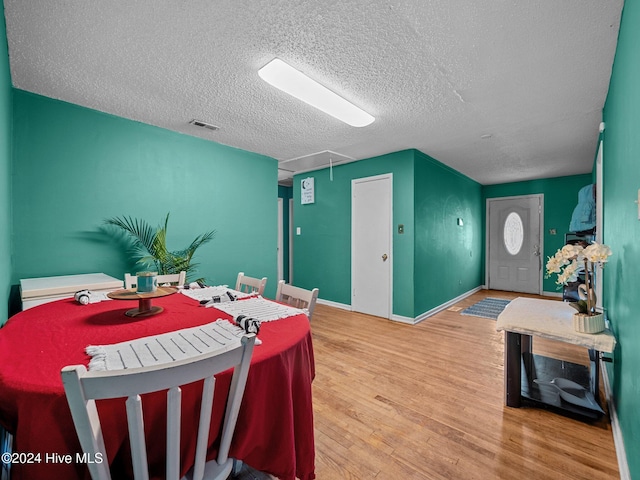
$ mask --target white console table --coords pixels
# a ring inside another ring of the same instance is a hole
[[[22,307],[24,311],[34,306],[65,298],[72,298],[77,291],[87,289],[96,292],[109,292],[123,288],[123,280],[112,277],[102,273],[85,274],[60,276],[23,279],[20,280]]]
[[[612,353],[617,340],[609,330],[596,334],[581,333],[574,330],[572,317],[575,310],[569,304],[560,301],[518,297],[510,302],[498,318],[496,326],[498,331],[505,331],[504,367],[505,389],[505,405],[519,408],[524,400],[538,406],[552,407],[565,413],[590,419],[600,418],[599,412],[565,402],[556,395],[549,394],[533,381],[537,379],[547,382],[557,377],[570,379],[590,390],[597,402],[599,401],[599,352]],[[532,338],[535,336],[586,347],[589,351],[590,367],[532,354]]]

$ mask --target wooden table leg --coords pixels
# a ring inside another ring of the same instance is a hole
[[[590,362],[590,390],[596,402],[600,405],[599,392],[600,363],[599,360],[599,351],[592,349],[588,349],[589,356]]]
[[[163,307],[157,306],[152,306],[151,302],[152,298],[140,298],[139,301],[138,308],[129,310],[124,314],[131,317],[142,317],[154,315],[163,311]]]
[[[537,378],[537,373],[536,373],[533,361],[532,344],[533,340],[531,335],[521,334],[520,337],[520,348],[521,356],[527,379],[528,384],[531,385],[534,379]]]
[[[152,307],[151,299],[139,299],[139,307],[138,305],[139,314],[144,314],[150,311],[151,311]]]
[[[505,404],[510,407],[520,407],[521,401],[521,360],[522,356],[521,345],[521,335],[517,333],[505,331],[504,361],[505,395]]]

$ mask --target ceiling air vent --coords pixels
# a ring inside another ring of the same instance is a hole
[[[220,127],[198,120],[194,119],[189,122],[189,124],[208,129],[213,131],[217,131],[221,128]]]

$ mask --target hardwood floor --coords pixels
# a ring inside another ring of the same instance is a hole
[[[591,425],[539,409],[505,407],[503,399],[503,333],[495,331],[495,320],[460,315],[457,311],[446,310],[415,325],[407,325],[317,304],[312,324],[316,369],[313,387],[316,454],[316,475],[319,480],[370,479],[550,479],[611,479],[619,477],[610,424],[606,418]],[[534,351],[587,365],[588,360],[586,349],[535,338]],[[464,308],[486,297],[511,298],[522,295],[505,292],[481,291],[456,305]]]

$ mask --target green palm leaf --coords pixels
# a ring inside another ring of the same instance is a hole
[[[196,270],[197,264],[193,263],[192,259],[197,249],[214,238],[215,230],[197,236],[186,249],[172,252],[168,250],[166,242],[169,216],[169,212],[165,217],[164,224],[154,230],[146,221],[124,216],[112,218],[105,220],[105,224],[114,226],[125,232],[130,238],[132,242],[130,255],[136,263],[148,266],[154,265],[159,274],[173,274],[185,270],[188,278]]]

